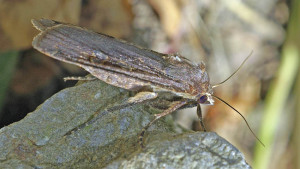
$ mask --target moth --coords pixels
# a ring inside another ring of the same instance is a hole
[[[134,97],[128,99],[128,103],[134,104],[157,98],[160,92],[169,92],[179,97],[180,99],[171,103],[169,107],[160,114],[155,114],[154,119],[147,124],[142,130],[139,136],[139,144],[143,147],[143,137],[146,131],[154,122],[178,109],[185,107],[197,106],[197,113],[201,125],[204,131],[206,131],[202,117],[201,104],[214,105],[214,98],[223,102],[242,116],[253,135],[261,142],[256,136],[241,113],[217,96],[213,95],[213,88],[223,83],[236,73],[246,60],[241,65],[231,76],[219,84],[212,86],[204,63],[197,64],[193,63],[184,57],[178,54],[166,54],[160,53],[139,47],[136,45],[103,34],[97,33],[87,29],[47,19],[33,20],[31,21],[35,28],[41,31],[34,39],[32,43],[33,47],[39,51],[55,59],[76,65],[83,68],[96,78],[101,80],[111,85],[132,91],[138,91]]]

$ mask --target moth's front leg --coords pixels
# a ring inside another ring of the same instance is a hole
[[[189,103],[188,102],[187,100],[183,100],[181,101],[177,101],[172,103],[170,107],[162,112],[163,113],[153,115],[156,117],[152,120],[152,121],[147,124],[142,130],[139,136],[139,140],[138,140],[141,147],[144,148],[143,142],[143,138],[146,131],[153,123],[162,117],[166,116],[166,115],[170,114],[181,107]]]
[[[206,129],[203,121],[202,112],[200,104],[197,104],[197,115],[199,119],[200,124],[204,132],[206,132]]]

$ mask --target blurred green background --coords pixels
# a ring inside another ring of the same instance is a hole
[[[215,106],[205,106],[205,123],[209,131],[215,131],[234,145],[246,156],[247,162],[255,168],[300,168],[299,156],[300,150],[299,119],[299,110],[300,82],[299,78],[300,20],[300,2],[296,0],[289,1],[229,0],[123,0],[33,0],[13,1],[5,0],[0,2],[0,128],[20,120],[44,101],[58,91],[66,87],[74,85],[74,82],[63,82],[63,77],[74,75],[86,75],[84,71],[77,67],[54,60],[32,49],[31,42],[33,38],[38,32],[31,25],[30,19],[48,18],[77,25],[126,40],[162,53],[179,53],[197,63],[204,61],[207,65],[212,85],[221,82],[233,72],[253,50],[252,55],[237,75],[215,90],[215,94],[225,100],[240,111],[246,118],[252,128],[266,146],[259,145],[242,120],[235,112],[216,100]],[[176,118],[179,124],[189,129],[200,130],[194,109],[187,109],[176,113]]]

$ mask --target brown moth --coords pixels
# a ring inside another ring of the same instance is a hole
[[[101,80],[111,85],[133,91],[139,91],[134,97],[128,99],[128,104],[133,104],[157,98],[160,92],[169,92],[181,98],[173,103],[168,108],[159,114],[155,114],[155,118],[143,128],[139,138],[140,145],[143,146],[143,137],[145,132],[154,122],[180,108],[185,107],[197,106],[197,113],[203,130],[206,131],[203,122],[200,104],[204,104],[213,105],[215,98],[223,102],[233,109],[242,116],[253,135],[257,138],[242,115],[235,109],[227,103],[218,97],[213,95],[213,88],[219,85],[211,86],[209,76],[203,62],[199,64],[194,64],[184,57],[177,54],[164,54],[142,48],[130,43],[114,38],[110,36],[98,33],[76,26],[46,19],[32,20],[33,26],[41,32],[33,39],[32,46],[39,51],[53,58],[82,67],[96,78]],[[246,60],[245,60],[239,68],[228,78],[219,84],[223,83],[236,73]]]

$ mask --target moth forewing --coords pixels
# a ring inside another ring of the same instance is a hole
[[[206,93],[210,86],[208,76],[205,70],[199,69],[198,65],[191,64],[187,59],[179,55],[173,55],[163,54],[146,49],[143,49],[132,44],[127,43],[106,35],[100,34],[75,26],[45,19],[31,21],[36,28],[43,31],[33,39],[33,47],[45,54],[56,59],[73,64],[77,65],[83,68],[99,79],[109,84],[129,90],[138,90],[141,88],[152,88],[155,92],[164,91],[168,91],[193,100],[200,93]]]

